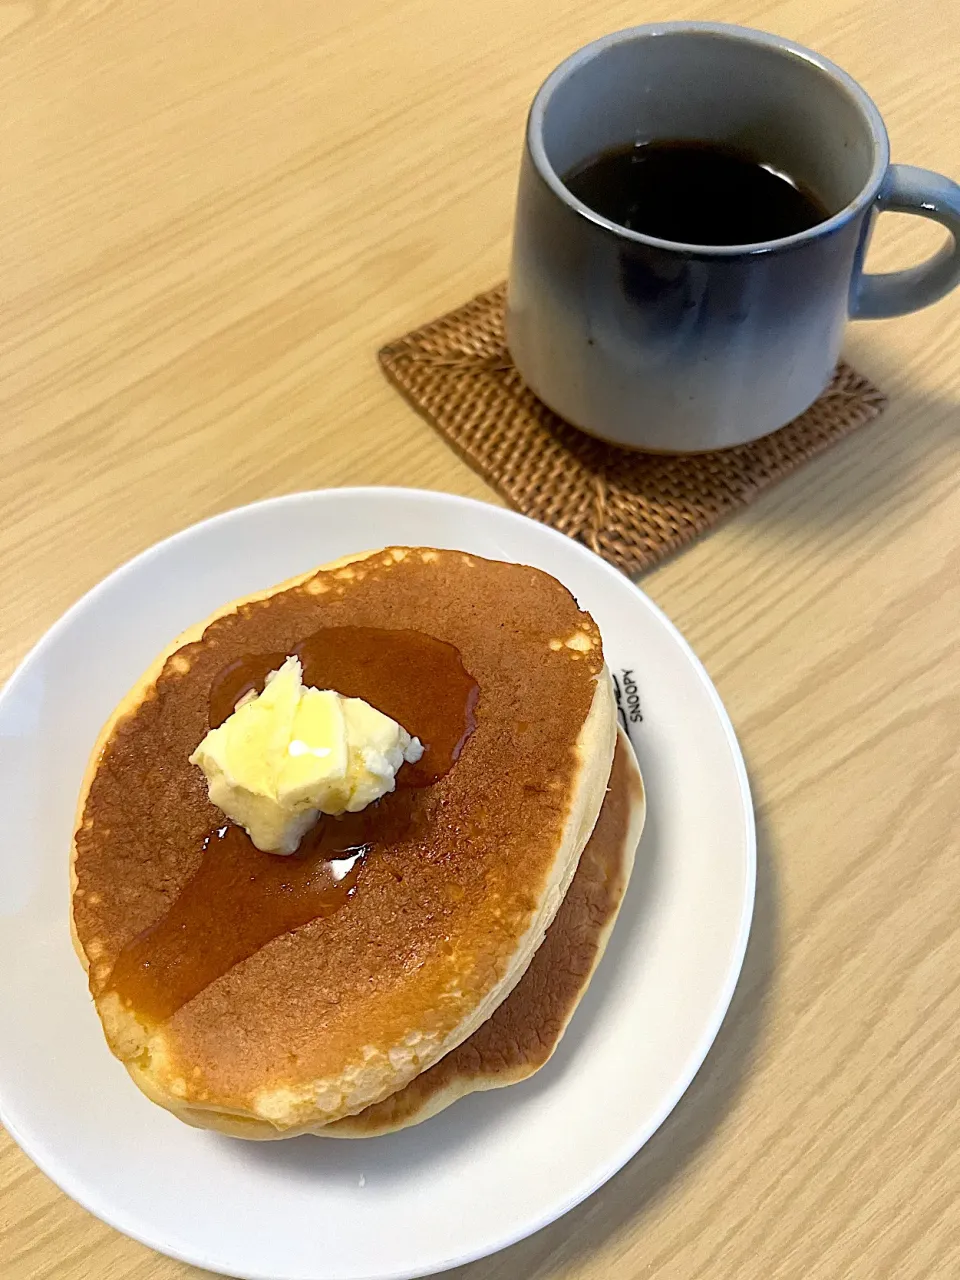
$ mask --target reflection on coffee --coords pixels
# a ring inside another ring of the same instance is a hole
[[[602,152],[565,173],[562,181],[578,199],[599,214],[625,228],[676,243],[712,245],[743,245],[778,239],[810,229],[830,216],[821,201],[797,180],[748,153],[709,142],[677,140],[630,144]]]

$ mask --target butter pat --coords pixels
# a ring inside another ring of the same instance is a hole
[[[419,761],[424,747],[401,726],[361,699],[344,697],[335,691],[303,686],[301,661],[289,656],[278,670],[268,675],[263,693],[240,703],[223,724],[207,733],[189,760],[201,768],[207,780],[210,800],[247,831],[256,847],[266,852],[291,854],[321,813],[332,815],[356,812],[395,789],[395,775],[403,763]]]

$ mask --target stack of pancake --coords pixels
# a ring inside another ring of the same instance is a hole
[[[381,1134],[424,1120],[469,1092],[518,1082],[550,1058],[601,958],[629,877],[644,815],[643,789],[632,749],[621,731],[597,626],[559,582],[533,568],[428,548],[391,548],[349,558],[226,607],[173,642],[117,708],[96,744],[82,789],[73,852],[73,935],[109,1045],[147,1096],[189,1123],[248,1138],[279,1138],[307,1132],[343,1138]],[[396,790],[358,814],[322,819],[290,858],[263,853],[208,800],[205,778],[188,759],[207,732],[293,653],[303,661],[305,683],[367,700],[424,743],[423,759],[400,768]]]

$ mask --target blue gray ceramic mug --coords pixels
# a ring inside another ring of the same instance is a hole
[[[900,315],[938,300],[960,280],[960,186],[932,172],[889,162],[888,136],[875,105],[857,83],[827,59],[779,37],[727,25],[678,22],[639,27],[602,38],[566,59],[544,82],[530,109],[520,182],[507,310],[507,344],[521,375],[543,401],[575,426],[619,444],[652,451],[699,451],[741,444],[777,429],[806,409],[824,389],[836,364],[846,320]],[[623,228],[593,211],[567,191],[560,176],[613,146],[668,138],[717,142],[751,152],[802,180],[826,204],[827,219],[796,235],[741,247],[673,243]],[[883,210],[913,213],[941,222],[950,232],[950,242],[928,262],[908,270],[875,276],[861,271],[874,216]]]

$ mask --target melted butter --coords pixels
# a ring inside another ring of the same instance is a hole
[[[362,886],[363,867],[379,846],[388,847],[416,834],[417,808],[416,789],[431,785],[451,769],[474,728],[478,687],[453,646],[418,632],[367,628],[333,628],[317,631],[293,648],[304,667],[304,683],[366,700],[418,737],[426,748],[420,762],[403,765],[397,776],[397,790],[359,813],[323,818],[304,838],[296,854],[282,857],[259,852],[242,829],[229,822],[210,832],[203,841],[199,865],[165,916],[133,940],[121,952],[106,985],[142,1017],[162,1023],[213,982],[274,939],[343,909]],[[245,693],[262,691],[267,673],[280,667],[287,653],[246,656],[226,666],[213,681],[210,696],[210,727],[221,725]]]
[[[464,667],[457,648],[433,637],[411,630],[344,627],[322,629],[296,645],[291,653],[302,661],[304,684],[321,689],[333,689],[346,697],[362,698],[420,740],[425,749],[420,762],[402,767],[397,778],[397,786],[426,786],[443,776],[452,766],[475,726],[475,710],[479,687]],[[279,668],[288,655],[284,652],[245,656],[226,667],[216,678],[210,694],[210,727],[218,727],[233,711],[238,701],[249,694],[262,692],[267,674]]]

